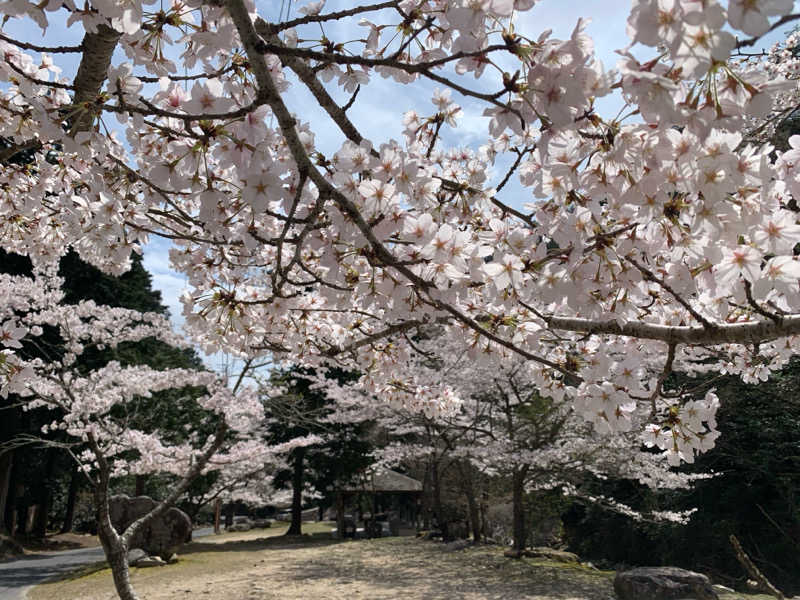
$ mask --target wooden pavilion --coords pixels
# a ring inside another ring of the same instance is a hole
[[[398,535],[415,530],[420,508],[420,503],[423,487],[421,482],[401,473],[388,469],[365,472],[358,482],[343,485],[335,489],[336,497],[337,529],[340,537],[355,537],[358,523],[363,521],[365,536],[370,537],[379,537],[383,535]],[[347,514],[347,509],[355,509],[355,514]]]

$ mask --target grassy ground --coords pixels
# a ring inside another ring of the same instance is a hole
[[[502,548],[487,546],[453,550],[442,544],[410,538],[393,538],[338,542],[329,538],[331,523],[306,525],[305,533],[313,534],[300,538],[284,538],[285,527],[215,536],[187,545],[178,564],[158,568],[132,569],[132,581],[142,600],[177,600],[203,598],[218,600],[388,600],[392,599],[415,600],[609,600],[614,598],[612,585],[613,573],[534,559],[514,560],[502,557]],[[109,600],[116,598],[108,569],[102,569],[36,587],[29,595],[29,600]],[[749,596],[747,600],[760,600],[765,597]]]

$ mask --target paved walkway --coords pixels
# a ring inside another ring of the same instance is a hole
[[[20,559],[0,564],[0,600],[22,600],[28,588],[50,578],[65,575],[83,565],[101,561],[105,558],[102,548],[96,547],[50,553],[33,554]]]
[[[102,548],[96,547],[48,553],[40,553],[9,562],[0,563],[0,600],[24,600],[27,590],[31,587],[51,578],[66,575],[81,566],[106,560]],[[203,528],[193,531],[193,538],[201,537],[213,533],[213,528]]]

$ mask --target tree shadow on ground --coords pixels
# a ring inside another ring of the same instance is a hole
[[[580,566],[525,559],[517,560],[505,558],[498,549],[472,548],[456,552],[443,551],[443,545],[427,542],[391,542],[387,539],[384,543],[368,544],[362,552],[337,552],[337,548],[310,563],[286,563],[284,577],[300,582],[314,579],[330,581],[332,586],[368,586],[375,594],[374,598],[395,597],[399,591],[410,597],[431,600],[456,600],[460,598],[475,598],[477,594],[486,599],[533,598],[544,600],[606,600],[614,597],[610,575]]]
[[[328,533],[316,533],[297,536],[272,536],[248,540],[242,540],[222,542],[215,542],[193,541],[183,547],[179,554],[183,556],[199,553],[224,552],[249,552],[263,550],[287,550],[338,544],[342,541],[335,539]]]

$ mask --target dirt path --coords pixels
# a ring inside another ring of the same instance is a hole
[[[223,541],[192,543],[177,565],[151,569],[133,569],[132,582],[143,600],[175,600],[205,598],[216,600],[390,600],[481,600],[485,599],[532,600],[608,600],[613,598],[610,574],[577,567],[566,567],[552,563],[529,561],[515,561],[503,558],[499,549],[488,547],[449,551],[441,544],[409,538],[395,538],[341,542],[308,539],[292,542],[277,537],[255,540],[241,536]],[[108,569],[86,576],[39,586],[29,594],[30,600],[111,600],[115,597]]]
[[[583,567],[532,559],[512,560],[502,556],[502,548],[487,546],[454,550],[444,544],[409,538],[394,538],[339,542],[328,539],[330,524],[309,524],[314,537],[292,538],[281,537],[285,527],[204,538],[188,545],[177,564],[158,568],[132,570],[133,582],[141,600],[613,600],[612,572],[602,572]],[[34,587],[28,596],[29,600],[116,600],[109,570],[105,569]],[[720,600],[773,600],[767,595],[725,594]]]

